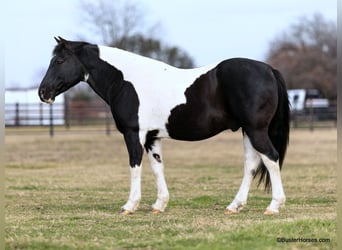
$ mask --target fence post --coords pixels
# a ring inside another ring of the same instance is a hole
[[[298,113],[299,113],[296,108],[295,108],[293,112],[292,113],[293,123],[293,127],[296,128],[298,127]]]
[[[53,104],[50,104],[50,136],[51,138],[54,136],[54,132],[53,117]]]
[[[67,95],[64,95],[64,116],[65,126],[68,130],[70,127],[70,118],[69,103],[69,99]]]
[[[292,113],[293,117],[293,124],[294,128],[297,128],[298,126],[298,112],[299,114],[298,109],[298,100],[299,96],[297,95],[295,95],[293,99],[294,107],[292,108],[294,108]]]
[[[110,115],[108,111],[108,109],[109,108],[105,107],[106,109],[106,115],[105,117],[106,121],[105,119],[106,131],[106,135],[109,136],[110,134]]]
[[[39,114],[40,126],[41,126],[45,125],[43,123],[43,103],[40,102],[39,105]]]
[[[314,123],[313,125],[314,119],[314,111],[313,106],[313,102],[311,99],[310,106],[310,131],[313,131],[314,129]]]
[[[15,103],[15,126],[19,126],[20,125],[20,121],[19,112],[20,114],[19,109],[19,103]]]

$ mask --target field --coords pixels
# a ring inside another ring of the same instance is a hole
[[[279,215],[266,216],[262,214],[270,201],[271,195],[253,183],[249,196],[248,205],[239,214],[228,216],[223,213],[225,208],[234,197],[239,187],[243,173],[243,159],[241,133],[226,132],[203,142],[183,142],[164,140],[163,146],[166,177],[170,193],[170,203],[164,214],[154,215],[150,213],[150,208],[156,197],[156,188],[146,157],[143,164],[142,199],[139,210],[133,215],[127,216],[118,215],[120,208],[126,201],[129,191],[129,170],[126,149],[120,134],[114,133],[110,136],[97,133],[70,133],[58,134],[52,139],[45,133],[32,135],[25,133],[19,135],[7,129],[6,142],[6,237],[6,249],[222,249],[336,249],[336,149],[336,129],[320,129],[312,132],[304,130],[293,130],[289,148],[282,173],[284,187],[287,198],[286,206],[282,208]]]

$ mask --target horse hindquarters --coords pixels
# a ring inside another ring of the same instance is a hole
[[[278,91],[278,103],[276,111],[272,119],[268,128],[268,136],[270,140],[278,155],[279,163],[279,167],[281,171],[282,165],[284,160],[289,139],[290,114],[289,107],[288,97],[286,88],[284,80],[279,71],[273,69],[272,71],[275,77],[277,83]],[[259,176],[259,185],[265,180],[265,189],[269,189],[271,184],[270,181],[270,176],[265,165],[262,161],[258,167],[255,176]]]
[[[217,66],[217,78],[225,100],[226,113],[236,120],[239,125],[250,138],[254,147],[261,153],[265,154],[270,158],[274,160],[279,159],[280,166],[282,165],[285,155],[288,143],[289,135],[289,105],[287,93],[284,80],[279,72],[273,69],[268,65],[260,62],[247,59],[237,59],[226,60]],[[269,184],[266,178],[266,188]]]
[[[253,173],[254,177],[260,175],[260,182],[265,180],[266,187],[272,186],[272,201],[265,213],[277,213],[280,205],[285,202],[285,198],[280,175],[280,166],[284,158],[288,140],[289,126],[287,93],[282,79],[279,73],[267,65],[262,63],[246,59],[233,59],[224,62],[218,66],[217,73],[218,79],[224,92],[227,108],[227,112],[231,114],[235,119],[239,121],[244,133],[249,137],[252,146],[257,153],[261,160],[259,166],[244,167]],[[243,182],[240,189],[239,194],[241,189],[249,191],[249,186]],[[232,204],[226,208],[230,211]]]

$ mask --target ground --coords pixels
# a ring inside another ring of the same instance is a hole
[[[14,129],[6,129],[6,237],[6,249],[120,249],[124,248],[147,249],[330,249],[336,248],[336,160],[337,156],[336,137],[336,129],[317,129],[312,132],[305,130],[292,130],[290,144],[282,172],[283,183],[287,199],[286,206],[280,210],[280,215],[268,216],[262,215],[271,199],[271,194],[263,191],[263,187],[256,188],[255,182],[252,186],[246,208],[236,215],[225,215],[224,210],[234,197],[239,187],[243,173],[242,132],[225,132],[209,140],[198,142],[184,142],[164,140],[163,147],[166,177],[170,193],[170,204],[164,213],[157,215],[150,214],[151,205],[156,198],[156,187],[145,155],[143,165],[142,198],[139,210],[132,216],[119,216],[120,207],[126,202],[129,191],[129,172],[127,152],[120,135],[115,131],[109,136],[94,132],[70,133],[56,133],[55,138],[48,138],[48,132],[19,133]],[[313,242],[322,240],[326,242]]]

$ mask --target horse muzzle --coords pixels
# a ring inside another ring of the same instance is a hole
[[[46,103],[51,104],[54,102],[55,98],[55,96],[53,92],[51,91],[46,91],[46,89],[44,88],[39,88],[38,94],[41,100],[41,101]]]

